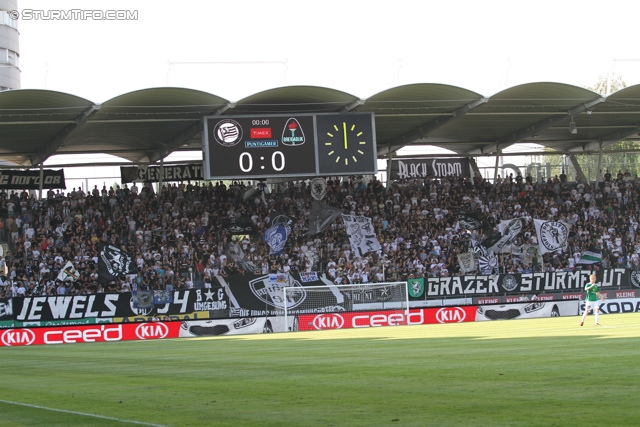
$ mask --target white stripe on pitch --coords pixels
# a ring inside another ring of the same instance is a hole
[[[164,425],[145,422],[118,418],[80,412],[75,411],[52,408],[31,404],[9,401],[0,399],[0,403],[22,406],[38,409],[51,411],[70,414],[74,415],[90,417],[108,420],[111,421],[115,421],[140,425],[154,427],[170,427]]]

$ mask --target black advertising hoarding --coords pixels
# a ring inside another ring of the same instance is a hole
[[[0,170],[0,189],[29,189],[36,190],[40,188],[40,170],[34,170],[24,171],[16,170]],[[66,189],[66,186],[63,169],[57,170],[43,169],[43,180],[42,189]]]
[[[80,295],[73,296],[35,297],[29,297],[13,298],[12,318],[17,321],[26,323],[31,322],[36,322],[93,318],[128,318],[153,315],[166,316],[187,314],[195,312],[208,311],[212,317],[226,316],[228,309],[228,301],[224,290],[220,288],[177,290],[173,292],[173,303],[157,305],[147,309],[134,308],[132,293]]]
[[[188,164],[186,165],[177,165],[163,166],[162,182],[189,181],[202,181],[204,178],[201,164]],[[159,182],[160,174],[160,167],[156,166],[142,167],[128,166],[126,167],[120,167],[121,171],[121,180],[123,184],[127,183],[136,182],[155,183]]]
[[[12,320],[13,318],[12,298],[0,298],[0,321]]]
[[[278,316],[283,315],[285,306],[283,288],[295,287],[297,292],[290,292],[287,307],[290,314],[303,314],[348,311],[357,306],[380,303],[380,299],[373,293],[353,291],[345,295],[326,277],[318,273],[291,273],[285,282],[280,283],[268,275],[243,274],[223,278],[218,276],[213,282],[214,288],[182,290],[173,290],[173,302],[144,309],[135,309],[132,293],[66,296],[5,298],[0,300],[0,322],[13,320],[28,326],[29,322],[40,325],[44,322],[77,321],[81,319],[129,319],[152,316],[182,316],[197,312],[199,318]],[[564,300],[579,299],[589,278],[590,271],[582,270],[571,272],[561,272],[442,277],[411,280],[409,284],[409,301],[434,301],[457,297],[473,298],[476,304],[490,304],[516,302],[515,298],[520,294],[536,295],[540,301],[560,299]],[[607,298],[636,298],[638,294],[640,271],[624,269],[610,269],[597,272],[597,279],[601,292],[607,293]],[[322,304],[309,298],[309,294],[305,288],[311,286],[326,287],[327,291]],[[552,294],[564,294],[557,297]]]
[[[417,291],[410,292],[410,301],[454,297],[475,297],[492,296],[508,294],[574,293],[580,293],[589,281],[590,270],[578,270],[571,272],[552,272],[519,274],[473,275],[447,277],[425,278],[421,285],[413,285]],[[598,272],[597,278],[601,291],[605,291],[609,288],[628,288],[635,286],[629,279],[629,270],[623,269],[611,269]]]
[[[227,291],[229,297],[230,307],[229,316],[234,317],[274,316],[284,315],[285,304],[284,297],[284,287],[291,287],[300,288],[295,292],[289,292],[289,298],[286,304],[289,313],[294,314],[318,312],[322,312],[323,307],[319,307],[317,301],[307,300],[306,286],[327,286],[332,292],[327,293],[325,301],[327,312],[340,311],[345,311],[345,298],[335,287],[332,282],[315,273],[303,273],[303,275],[291,273],[286,282],[280,283],[272,280],[269,275],[240,275],[226,278],[218,277],[219,282]]]
[[[403,179],[424,178],[428,176],[436,178],[455,176],[470,178],[470,167],[468,158],[410,158],[405,159],[393,159],[391,167],[391,179]]]
[[[321,175],[332,176],[370,174],[377,173],[377,155],[374,119],[372,113],[342,113],[338,114],[311,114],[248,116],[212,116],[204,118],[204,179],[244,179],[317,176]]]

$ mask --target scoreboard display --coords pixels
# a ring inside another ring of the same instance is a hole
[[[377,173],[377,160],[374,117],[369,113],[343,113],[339,114],[314,114],[247,116],[209,116],[204,118],[203,151],[204,179],[257,179],[275,177],[298,177],[328,175],[332,176]]]

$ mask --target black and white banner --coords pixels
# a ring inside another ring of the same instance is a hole
[[[342,215],[343,218],[352,249],[358,256],[362,257],[368,252],[381,250],[381,246],[375,234],[375,231],[370,218],[363,216],[343,215]]]
[[[124,251],[117,247],[101,242],[98,246],[98,279],[100,283],[105,283],[114,280],[123,275],[137,271],[136,270],[135,262],[132,256],[128,254]]]
[[[543,255],[548,252],[554,252],[560,249],[560,250],[565,251],[568,245],[568,241],[571,224],[561,221],[549,221],[534,219],[534,222],[539,244],[540,254]]]
[[[462,211],[455,214],[456,217],[462,226],[469,230],[475,230],[483,228],[483,221],[481,213],[471,212],[466,212]]]
[[[457,255],[460,269],[463,273],[470,272],[476,269],[475,264],[475,259],[473,253],[469,252],[465,252]]]
[[[197,318],[210,318],[270,316],[283,315],[286,303],[288,313],[295,314],[331,312],[351,310],[356,305],[371,305],[383,301],[384,292],[374,293],[364,284],[361,289],[343,292],[322,274],[313,273],[290,273],[284,281],[274,280],[268,275],[243,274],[226,277],[216,277],[211,288],[175,290],[169,295],[157,295],[155,290],[152,301],[147,298],[142,305],[135,301],[133,293],[100,294],[67,296],[5,298],[0,300],[0,321],[37,322],[62,321],[73,321],[81,319],[129,319],[141,316],[169,316],[198,314]],[[410,292],[410,301],[429,301],[440,298],[461,297],[497,300],[534,294],[541,300],[546,300],[545,296],[560,300],[581,298],[584,294],[583,288],[589,281],[590,270],[581,270],[572,272],[483,275],[471,275],[420,279],[420,292]],[[625,269],[611,269],[597,271],[597,281],[601,291],[607,295],[605,302],[611,303],[613,299],[626,298],[637,298],[640,286],[639,272]],[[327,290],[320,301],[305,288],[309,286],[322,287]],[[608,312],[629,311],[625,306],[607,305]],[[284,287],[293,288],[285,298]]]
[[[0,170],[0,189],[32,189],[36,190],[40,188],[40,170],[34,170],[24,171],[16,170]],[[66,189],[65,177],[63,168],[59,170],[43,169],[43,178],[42,189]]]
[[[202,169],[202,164],[189,164],[185,165],[177,165],[163,166],[162,182],[181,181],[200,181],[204,180]],[[154,182],[159,182],[160,178],[160,166],[143,166],[137,167],[133,167],[121,167],[121,179],[122,183],[141,182],[153,183]]]
[[[304,274],[304,281],[299,274],[290,273],[285,282],[274,280],[268,275],[254,276],[255,275],[234,276],[227,279],[220,277],[218,279],[229,296],[230,308],[229,317],[271,316],[284,314],[286,303],[287,313],[294,314],[324,312],[345,311],[345,297],[331,281],[325,278]],[[307,299],[308,295],[305,289],[306,286],[326,286],[329,291],[324,296],[322,301],[318,301],[317,297]],[[284,288],[294,288],[294,290],[289,290],[285,299]]]
[[[325,204],[318,200],[314,200],[311,209],[309,216],[309,224],[308,235],[312,236],[321,232],[334,222],[338,218],[342,215],[342,209]]]
[[[311,196],[316,200],[321,200],[325,197],[327,189],[326,179],[319,177],[317,177],[310,181],[310,188]]]
[[[525,293],[565,293],[569,292],[582,293],[585,284],[589,282],[590,270],[578,270],[571,272],[555,272],[518,274],[474,275],[447,277],[425,278],[425,287],[424,298],[428,299],[436,297],[464,296],[473,297],[488,296],[512,293],[518,294]],[[623,269],[611,269],[597,272],[597,282],[602,292],[609,289],[632,288],[632,284],[629,279],[629,270]]]
[[[392,160],[391,171],[391,179],[423,178],[430,176],[436,178],[454,176],[465,177],[470,178],[469,158],[414,158],[410,159],[396,159]]]
[[[482,242],[487,250],[495,253],[496,254],[508,252],[513,252],[513,246],[517,238],[523,231],[526,225],[526,218],[515,218],[517,219],[506,220],[502,220],[498,225],[499,236],[496,241],[492,238]]]
[[[5,303],[5,316],[0,316],[0,320],[6,320],[10,318],[22,322],[33,322],[95,318],[129,318],[137,316],[162,315],[180,315],[198,312],[209,311],[213,317],[223,317],[227,315],[229,306],[227,296],[222,288],[215,287],[206,289],[174,290],[169,298],[156,298],[155,291],[149,291],[148,297],[141,301],[135,299],[133,293],[95,294],[89,295],[13,298],[13,308],[4,299],[0,301],[0,307]],[[169,301],[163,304],[155,303]]]

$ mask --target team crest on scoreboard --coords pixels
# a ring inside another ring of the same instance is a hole
[[[291,117],[286,123],[283,131],[282,140],[282,144],[290,146],[297,146],[305,144],[305,136],[301,126],[297,119]]]
[[[213,135],[216,141],[221,145],[227,147],[233,147],[241,141],[243,134],[241,125],[233,119],[225,119],[216,124],[213,130]]]

